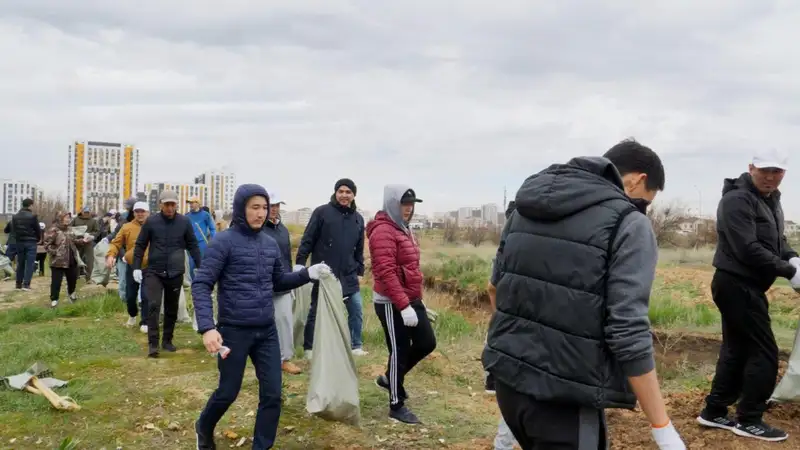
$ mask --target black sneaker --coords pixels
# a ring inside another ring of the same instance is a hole
[[[171,341],[165,341],[167,342],[163,342],[162,345],[163,350],[167,351],[168,352],[176,352],[177,350],[177,348],[173,345]]]
[[[717,428],[732,431],[737,425],[735,421],[731,420],[725,415],[712,415],[704,409],[696,419],[697,422],[702,426],[710,428]]]
[[[390,409],[389,417],[403,423],[410,424],[419,424],[421,423],[414,413],[413,413],[405,406],[403,406],[396,410]]]
[[[495,381],[494,377],[491,373],[487,373],[486,377],[485,378],[485,391],[487,394],[494,395],[496,394],[495,385]]]
[[[774,428],[762,422],[761,423],[751,424],[745,424],[739,423],[733,430],[734,433],[739,436],[752,438],[765,441],[774,442],[782,441],[788,439],[788,434],[780,429]]]
[[[157,345],[154,345],[150,344],[149,346],[148,353],[148,357],[153,358],[157,358],[159,355],[159,350]]]
[[[216,450],[216,446],[213,437],[213,433],[209,434],[204,433],[200,431],[197,423],[195,423],[197,450]]]
[[[390,392],[390,387],[388,379],[385,375],[380,375],[376,378],[375,383],[376,385]],[[401,401],[405,401],[408,400],[408,395],[404,388],[401,389],[399,396]]]

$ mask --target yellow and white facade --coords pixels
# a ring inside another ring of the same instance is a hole
[[[139,178],[139,151],[134,145],[128,144],[94,141],[75,141],[69,148],[68,175],[68,205],[72,212],[76,213],[86,206],[98,214],[106,212],[111,209],[122,210],[125,199],[136,195]]]

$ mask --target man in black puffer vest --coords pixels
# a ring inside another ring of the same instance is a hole
[[[664,168],[656,153],[633,140],[626,140],[611,148],[603,157],[574,158],[566,164],[556,164],[526,179],[515,197],[516,209],[506,223],[497,254],[491,283],[496,289],[496,311],[490,323],[487,345],[483,355],[484,367],[495,377],[497,400],[504,418],[523,449],[558,449],[593,450],[607,448],[604,408],[634,408],[638,400],[652,427],[654,437],[660,449],[686,449],[667,415],[657,380],[648,315],[649,297],[659,253],[652,227],[645,213],[647,206],[664,187]]]
[[[22,209],[12,217],[10,229],[15,240],[15,247],[17,259],[16,276],[16,289],[30,290],[31,281],[34,270],[37,250],[37,243],[41,238],[41,230],[37,215],[33,213],[31,209],[34,203],[33,199],[27,198],[22,201]]]

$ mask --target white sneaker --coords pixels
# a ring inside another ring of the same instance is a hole
[[[76,293],[73,293],[69,295],[69,298],[70,302],[75,303],[78,299],[78,298]]]
[[[354,349],[350,352],[354,355],[352,356],[365,356],[369,354],[369,353],[361,348],[355,348],[357,349]]]
[[[55,301],[51,301],[51,307],[55,308],[56,307],[58,306],[58,301],[54,300]]]
[[[131,327],[135,326],[137,322],[136,317],[129,317],[129,318],[125,325],[127,327]]]
[[[312,358],[312,350],[306,350],[305,352],[304,350],[304,355],[305,359],[306,359],[310,361]]]
[[[146,325],[141,325],[140,328],[140,332],[145,334],[148,333],[148,326]]]

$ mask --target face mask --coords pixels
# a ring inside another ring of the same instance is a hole
[[[639,198],[632,198],[630,199],[633,204],[642,214],[646,214],[647,213],[647,209],[651,202],[645,199]]]

